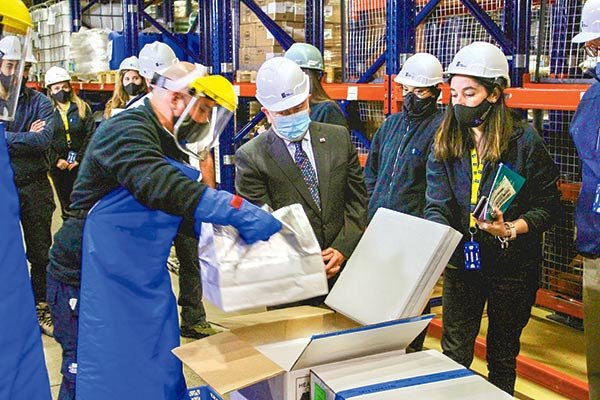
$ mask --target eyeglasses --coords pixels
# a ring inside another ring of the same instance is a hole
[[[430,88],[415,88],[411,90],[404,86],[403,85],[402,94],[404,97],[410,93],[413,93],[417,98],[421,99],[425,98],[431,93],[429,89]]]

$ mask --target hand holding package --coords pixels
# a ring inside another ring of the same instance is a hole
[[[296,204],[274,211],[272,215],[281,222],[283,228],[268,240],[249,244],[243,241],[238,231],[234,227],[203,224],[199,242],[199,259],[201,271],[204,298],[225,311],[232,311],[262,306],[270,306],[302,300],[326,294],[328,290],[326,275],[319,244],[301,205]]]

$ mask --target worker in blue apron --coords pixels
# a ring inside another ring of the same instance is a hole
[[[2,324],[0,331],[0,399],[22,399],[51,400],[48,376],[46,371],[40,331],[37,320],[32,288],[29,277],[20,224],[19,200],[9,157],[4,121],[10,121],[14,118],[20,91],[24,66],[23,60],[12,57],[4,58],[13,50],[25,55],[30,41],[31,18],[25,5],[19,0],[3,0],[0,10],[0,43],[9,44],[11,48],[0,52],[0,222],[0,320]],[[26,132],[21,135],[37,133]]]
[[[49,302],[55,326],[55,337],[63,349],[63,380],[59,399],[187,399],[181,364],[170,351],[180,344],[176,304],[165,265],[172,241],[180,226],[187,226],[189,235],[198,235],[201,221],[234,226],[248,243],[267,239],[281,228],[281,224],[271,215],[236,196],[209,188],[197,181],[199,173],[183,163],[187,154],[194,156],[213,145],[230,119],[237,104],[237,97],[230,82],[219,76],[207,76],[204,69],[184,61],[170,66],[155,77],[152,99],[146,99],[143,106],[120,113],[101,125],[92,138],[81,165],[71,198],[70,215],[54,238],[48,271]]]

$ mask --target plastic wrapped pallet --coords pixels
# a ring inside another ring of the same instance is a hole
[[[100,28],[88,29],[83,28],[78,32],[72,34],[71,44],[69,53],[69,57],[72,61],[73,65],[73,72],[79,75],[92,74],[109,70],[109,65],[110,53],[108,35],[110,31],[106,29],[98,29]]]

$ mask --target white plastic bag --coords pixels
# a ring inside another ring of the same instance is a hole
[[[275,211],[273,215],[282,222],[283,229],[268,240],[249,245],[244,243],[237,230],[230,226],[214,226],[210,224],[203,224],[199,242],[199,258],[204,298],[226,312],[262,306],[273,306],[306,299],[326,294],[328,290],[326,275],[320,247],[301,204],[295,204]]]

